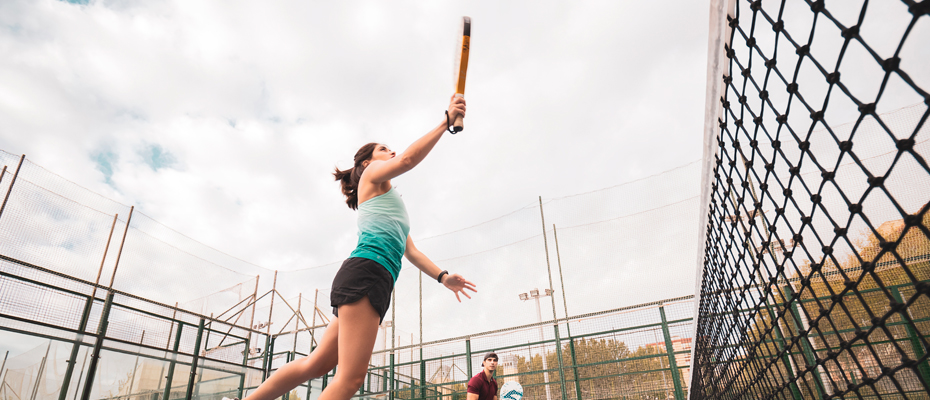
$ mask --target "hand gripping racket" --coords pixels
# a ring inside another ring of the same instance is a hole
[[[458,31],[462,34],[456,49],[456,61],[454,65],[454,73],[455,95],[460,97],[464,97],[465,89],[466,75],[468,66],[470,42],[471,24],[471,18],[466,16],[462,18],[461,29]],[[463,116],[457,116],[453,124],[453,132],[459,132],[463,130]]]

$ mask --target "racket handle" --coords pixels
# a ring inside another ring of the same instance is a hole
[[[455,119],[453,125],[453,131],[456,132],[460,132],[464,130],[463,121],[463,117],[462,115],[458,115]],[[463,97],[463,95],[459,93],[458,93],[454,95],[458,97]]]

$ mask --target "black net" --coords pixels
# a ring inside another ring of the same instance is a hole
[[[735,1],[727,17],[724,68],[714,79],[722,79],[716,134],[712,135],[716,155],[705,183],[709,190],[702,279],[696,329],[691,398],[735,399],[812,398],[927,399],[930,386],[928,347],[930,328],[930,172],[926,158],[930,138],[927,51],[930,46],[930,1],[848,1]]]

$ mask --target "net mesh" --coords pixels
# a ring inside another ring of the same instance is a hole
[[[930,368],[927,364],[930,280],[930,216],[927,189],[930,185],[928,112],[930,75],[920,60],[930,34],[929,2],[733,1],[725,22],[726,44],[711,51],[725,57],[720,80],[719,114],[710,138],[715,146],[706,185],[709,191],[702,277],[696,327],[691,398],[794,398],[929,398]]]

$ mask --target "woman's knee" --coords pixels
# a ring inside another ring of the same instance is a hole
[[[365,378],[367,374],[367,369],[362,369],[357,371],[345,371],[340,378],[343,380],[343,384],[352,388],[358,389],[365,382]],[[344,371],[340,371],[341,374]]]
[[[308,377],[308,379],[314,379],[322,376],[332,370],[335,365],[330,365],[323,360],[322,357],[314,357],[311,355],[298,360],[301,362],[301,368],[304,372],[304,375]]]

